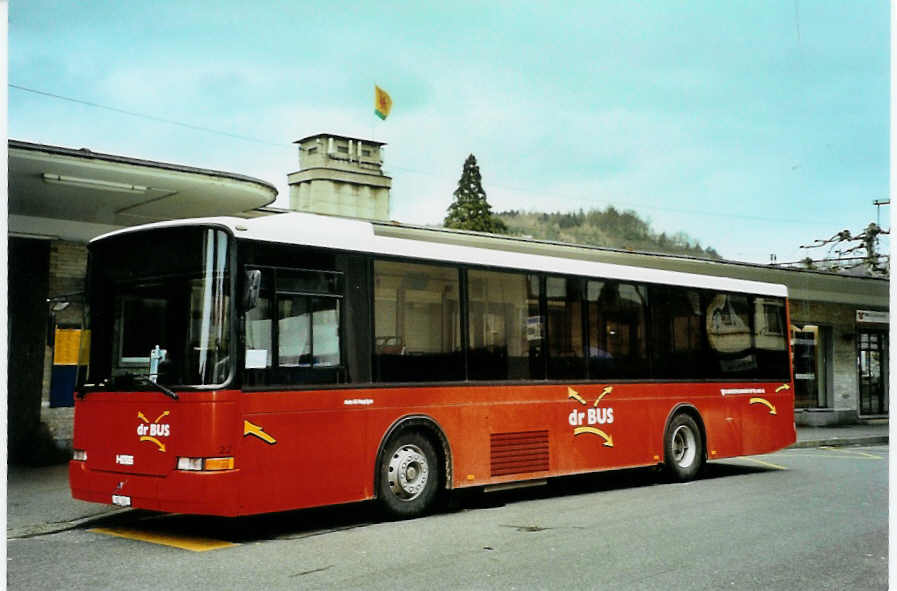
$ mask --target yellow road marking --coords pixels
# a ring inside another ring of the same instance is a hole
[[[749,461],[754,462],[758,464],[777,469],[782,470],[789,470],[786,467],[775,464],[761,460],[751,457],[739,457],[735,459],[737,459]]]
[[[828,451],[836,451],[845,455],[850,456],[856,457],[857,456],[870,458],[875,459],[882,459],[881,457],[876,455],[856,450],[852,450],[842,449],[834,447],[828,446],[823,446],[819,449],[824,449]]]
[[[790,452],[786,455],[790,456],[813,457],[818,457],[840,459],[867,460],[881,460],[882,458],[867,454],[868,457],[860,456],[841,455],[831,454],[798,453]]]
[[[127,528],[93,528],[88,531],[103,534],[174,547],[195,552],[202,552],[236,546],[234,543],[206,538],[187,536],[179,536],[150,532]]]

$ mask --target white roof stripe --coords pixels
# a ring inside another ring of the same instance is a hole
[[[549,256],[375,235],[373,225],[366,221],[303,213],[293,212],[249,219],[227,217],[201,218],[163,222],[120,230],[94,239],[152,227],[167,227],[187,225],[210,224],[227,226],[237,238],[300,245],[304,245],[431,261],[449,262],[568,275],[687,286],[725,291],[787,297],[787,288],[783,285],[706,275],[694,274],[614,264],[570,258]]]

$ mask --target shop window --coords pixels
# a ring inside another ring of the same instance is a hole
[[[801,326],[791,325],[791,340],[794,368],[795,408],[831,408],[829,393],[829,360],[831,356],[831,328],[809,324]]]

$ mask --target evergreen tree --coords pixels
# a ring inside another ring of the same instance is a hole
[[[458,183],[458,187],[454,192],[454,200],[450,205],[444,223],[445,228],[461,229],[495,233],[507,233],[507,227],[504,222],[492,213],[481,183],[481,174],[474,155],[470,154],[464,163],[462,175]]]

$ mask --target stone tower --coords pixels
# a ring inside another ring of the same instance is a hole
[[[318,134],[298,140],[300,170],[289,174],[288,181],[290,188],[290,210],[378,220],[387,220],[389,216],[389,191],[392,179],[382,173],[382,147],[384,143],[330,134]]]

